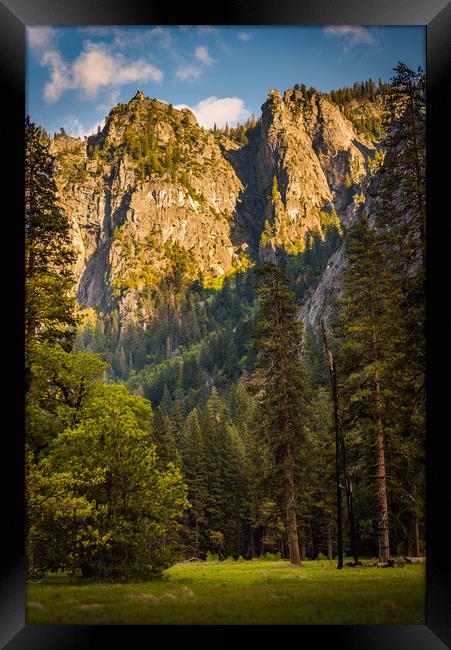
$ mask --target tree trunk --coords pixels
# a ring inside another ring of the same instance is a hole
[[[199,531],[198,518],[196,514],[195,519],[195,534],[194,541],[195,551],[196,557],[199,557]]]
[[[34,577],[34,558],[32,545],[28,541],[29,533],[27,534],[26,553],[26,579],[29,580]]]
[[[356,565],[358,564],[358,556],[357,537],[355,523],[353,506],[352,489],[352,483],[346,470],[345,473],[345,488],[350,529],[351,544],[353,557]],[[343,447],[342,451],[343,459],[343,464],[345,468],[347,467],[346,454],[343,441]]]
[[[337,437],[335,442],[336,452],[336,490],[337,512],[337,569],[343,569],[343,525],[342,502],[342,494],[340,477],[339,454],[339,446]]]
[[[316,557],[315,541],[314,539],[313,528],[310,524],[309,529],[309,559],[313,561]]]
[[[420,550],[419,529],[418,518],[414,514],[411,521],[410,539],[409,550],[409,555],[416,557],[420,555]]]
[[[294,465],[291,447],[287,447],[285,454],[284,462],[285,482],[286,508],[287,526],[287,531],[289,554],[291,564],[296,565],[301,565],[297,529],[296,508],[295,501],[294,478]]]
[[[256,557],[255,537],[255,532],[253,527],[251,527],[250,534],[250,548],[251,556],[252,558]]]
[[[340,475],[340,423],[338,401],[338,396],[336,382],[336,369],[331,350],[330,350],[325,328],[323,321],[321,321],[322,330],[332,389],[334,405],[335,439],[335,458],[336,480],[336,496],[337,528],[337,569],[343,569],[343,525],[342,502],[342,493]]]
[[[327,528],[327,556],[329,561],[332,561],[333,557],[333,553],[332,536],[331,532],[332,526],[332,522],[329,522]]]
[[[305,561],[306,557],[306,552],[305,543],[303,539],[301,541],[300,556],[301,554],[301,561]]]
[[[331,382],[334,407],[334,415],[336,434],[336,445],[338,444],[344,478],[346,499],[350,530],[350,537],[352,553],[356,564],[358,563],[357,539],[353,507],[352,484],[348,471],[346,448],[342,428],[339,406],[337,376],[335,360],[330,349],[325,327],[323,321],[321,321],[325,348],[328,363]],[[339,467],[337,470],[337,490],[339,479]],[[343,534],[341,529],[341,549],[343,545]],[[338,493],[337,495],[337,507],[338,505]],[[337,508],[337,519],[338,517],[338,506]]]
[[[382,400],[380,387],[377,370],[375,374],[374,393],[374,398],[376,417],[376,479],[377,491],[378,513],[378,536],[379,558],[379,562],[388,562],[390,554],[388,514],[388,506],[386,476],[384,434],[383,430],[382,411]]]

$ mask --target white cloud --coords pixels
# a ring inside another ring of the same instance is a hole
[[[199,67],[191,65],[186,65],[178,68],[175,75],[178,80],[186,82],[190,82],[198,79],[201,75],[201,70]]]
[[[115,30],[114,45],[122,49],[131,48],[143,47],[149,44],[149,42],[155,42],[160,46],[167,49],[171,49],[173,42],[173,38],[169,28],[160,26],[157,26],[150,29],[143,30],[131,29],[119,29]]]
[[[181,104],[176,106],[177,109],[188,108],[194,113],[199,124],[206,128],[212,128],[216,122],[217,127],[224,127],[227,122],[229,126],[236,124],[238,121],[242,122],[249,118],[251,114],[249,110],[245,107],[243,100],[237,97],[218,98],[213,96],[202,100],[192,107]]]
[[[199,65],[187,63],[178,67],[175,74],[176,79],[185,82],[191,82],[199,79],[203,71]],[[204,66],[211,66],[215,61],[210,55],[206,46],[199,46],[195,48],[194,58]]]
[[[44,98],[49,103],[53,103],[57,101],[63,92],[71,87],[72,83],[70,79],[70,72],[69,67],[63,59],[59,51],[55,49],[49,49],[41,55],[41,64],[49,68],[50,70],[50,80],[45,83],[44,90]]]
[[[104,86],[118,86],[134,82],[145,82],[152,81],[156,83],[161,82],[164,74],[157,68],[141,59],[128,63],[121,54],[111,54],[104,45],[88,43],[85,49],[74,62],[72,66],[72,79],[73,87],[79,89],[88,97],[94,97],[97,93],[98,89]]]
[[[150,63],[142,59],[129,61],[121,54],[112,53],[106,44],[87,42],[79,56],[70,64],[65,61],[59,51],[54,47],[45,50],[41,48],[40,57],[41,64],[50,69],[50,78],[44,88],[44,98],[49,103],[55,103],[66,90],[80,90],[85,97],[94,98],[100,88],[111,86],[115,87],[134,82],[150,82],[158,83],[163,80],[163,72]],[[45,42],[45,37],[40,35],[40,39],[34,38],[40,42]]]
[[[238,39],[244,42],[246,42],[250,41],[253,37],[254,36],[250,33],[246,32],[240,32],[238,35]]]
[[[204,65],[208,66],[213,65],[214,61],[209,54],[207,47],[203,46],[198,46],[195,51],[195,55],[196,59],[203,63]]]
[[[343,25],[339,26],[327,26],[324,31],[327,36],[336,36],[344,40],[344,50],[346,51],[358,45],[364,44],[372,46],[376,45],[377,41],[373,34],[367,29],[361,26]]]
[[[41,26],[37,27],[27,27],[26,30],[27,42],[32,51],[39,54],[41,51],[53,48],[58,36],[57,30],[51,27],[45,26]]]

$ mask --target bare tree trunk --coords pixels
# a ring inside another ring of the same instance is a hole
[[[343,525],[342,502],[342,493],[340,475],[340,426],[337,391],[336,386],[335,364],[329,346],[325,328],[323,321],[321,321],[325,348],[332,388],[334,407],[335,435],[335,458],[336,480],[336,496],[337,528],[337,569],[343,569]]]
[[[341,436],[341,448],[343,463],[345,482],[345,489],[349,521],[352,552],[355,564],[358,564],[358,559],[357,538],[354,515],[352,491],[352,484],[347,469],[347,464],[346,451],[343,436]]]
[[[286,508],[288,545],[290,561],[292,565],[300,565],[301,563],[298,540],[296,512],[294,484],[294,466],[292,452],[290,447],[287,447],[285,454],[284,462],[285,482]]]
[[[327,335],[323,321],[321,321],[326,355],[328,363],[331,382],[334,405],[334,415],[336,434],[336,446],[338,443],[339,453],[339,458],[341,457],[342,466],[344,477],[346,499],[350,530],[350,536],[352,552],[355,563],[358,564],[357,537],[355,523],[352,492],[352,483],[348,471],[346,448],[342,428],[338,397],[338,389],[336,367],[335,359],[330,348]],[[337,482],[339,482],[339,469],[337,469]],[[341,531],[341,546],[343,545]],[[337,504],[338,502],[338,493],[337,495]]]

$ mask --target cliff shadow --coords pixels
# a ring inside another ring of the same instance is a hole
[[[119,206],[113,210],[111,193],[107,191],[105,198],[105,206],[101,227],[98,223],[95,233],[96,243],[93,252],[87,261],[78,286],[77,297],[82,304],[91,307],[95,307],[106,304],[109,300],[110,296],[107,279],[110,271],[109,255],[114,228],[124,223],[130,199],[131,192],[127,191],[122,195]]]
[[[260,190],[256,175],[255,163],[258,149],[258,138],[254,138],[246,145],[239,149],[222,150],[223,154],[233,168],[244,188],[239,195],[234,214],[234,223],[231,230],[231,239],[233,244],[238,246],[244,243],[248,244],[251,253],[254,258],[258,250],[260,236],[263,228],[265,204],[264,198]]]

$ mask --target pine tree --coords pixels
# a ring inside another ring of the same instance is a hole
[[[383,192],[380,192],[389,203],[389,209],[382,210],[378,220],[379,226],[388,225],[391,229],[403,227],[404,243],[404,253],[408,254],[407,247],[411,249],[410,254],[414,260],[419,248],[422,261],[425,264],[426,228],[425,119],[425,77],[420,67],[416,73],[400,62],[395,69],[396,74],[393,78],[386,100],[387,114],[386,118],[389,131],[385,144],[387,151],[384,166],[381,171]],[[418,238],[422,246],[418,247]]]
[[[376,230],[370,226],[365,213],[351,231],[347,248],[347,256],[348,264],[344,273],[345,290],[341,299],[340,325],[344,339],[341,351],[341,362],[346,367],[347,389],[352,408],[357,412],[361,423],[366,422],[374,437],[375,495],[377,500],[378,536],[379,558],[381,562],[388,562],[390,554],[389,531],[389,517],[385,455],[385,408],[383,392],[383,374],[389,328],[385,310],[385,295],[387,288],[387,275],[384,263],[384,257]]]
[[[424,76],[420,68],[416,73],[400,63],[395,69],[396,74],[387,92],[388,122],[387,152],[379,174],[380,178],[376,191],[376,223],[381,233],[381,245],[385,252],[385,266],[389,279],[385,299],[387,312],[391,314],[391,333],[385,368],[385,381],[389,395],[387,418],[395,454],[396,470],[393,482],[393,497],[406,527],[412,529],[414,542],[410,544],[412,554],[418,554],[418,530],[424,508],[425,369],[425,259],[426,247],[425,180],[425,109]],[[404,518],[407,513],[411,521]]]
[[[277,203],[278,199],[280,198],[280,194],[278,188],[278,184],[276,175],[274,174],[273,178],[273,182],[271,196],[273,204]]]
[[[300,357],[302,349],[302,326],[297,319],[297,308],[293,294],[289,291],[287,278],[282,270],[273,263],[266,263],[258,272],[259,281],[258,292],[260,299],[260,309],[254,341],[257,351],[256,364],[257,378],[260,388],[260,400],[263,437],[273,456],[275,476],[283,487],[289,553],[291,564],[300,564],[300,557],[297,525],[295,483],[295,464],[303,436],[305,407],[307,388],[304,369]]]
[[[27,116],[25,123],[25,316],[26,362],[25,383],[26,395],[30,393],[33,379],[32,368],[34,348],[39,341],[57,342],[70,347],[74,336],[74,329],[76,322],[74,296],[70,294],[74,283],[71,266],[74,261],[74,254],[71,244],[68,220],[58,205],[54,173],[55,162],[49,151],[49,141],[46,134],[32,123]]]
[[[272,240],[273,234],[272,228],[268,220],[266,219],[264,223],[264,227],[261,235],[260,242],[260,247],[264,247]]]
[[[152,432],[152,442],[155,442],[157,449],[157,466],[164,470],[170,462],[174,463],[176,466],[180,465],[180,458],[176,447],[174,435],[171,430],[169,417],[164,414],[161,406],[157,406],[153,415]]]
[[[199,557],[201,545],[201,537],[204,538],[205,512],[205,508],[208,501],[207,482],[204,441],[199,422],[198,412],[195,407],[188,415],[184,425],[181,442],[183,476],[188,486],[188,498],[192,506],[188,516],[190,522],[193,529],[193,549],[195,556]]]

